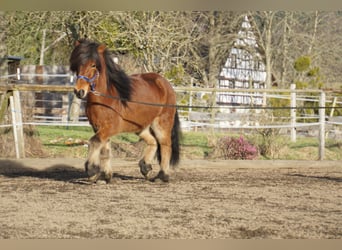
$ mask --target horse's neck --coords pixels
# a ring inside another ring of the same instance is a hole
[[[104,94],[115,93],[115,95],[117,91],[116,90],[112,84],[107,84],[107,80],[106,73],[104,72],[102,73],[101,73],[99,78],[97,82],[95,87],[95,91],[96,91],[100,92]]]

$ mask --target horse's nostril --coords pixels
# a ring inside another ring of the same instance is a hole
[[[74,88],[74,92],[77,97],[81,99],[85,97],[85,91],[82,89],[79,90],[75,89]]]

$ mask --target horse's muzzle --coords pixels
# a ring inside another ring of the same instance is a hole
[[[84,99],[85,98],[87,94],[85,90],[82,89],[78,90],[75,88],[74,91],[75,95],[80,99]]]

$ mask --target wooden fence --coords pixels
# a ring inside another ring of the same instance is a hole
[[[193,122],[194,127],[202,126],[213,127],[217,126],[218,122],[227,120],[229,115],[217,114],[212,110],[224,108],[230,108],[235,109],[239,107],[234,106],[219,106],[215,105],[215,98],[212,99],[208,106],[192,105],[191,93],[205,92],[210,93],[210,96],[215,96],[217,92],[243,93],[248,94],[259,92],[264,94],[279,93],[289,93],[291,106],[282,108],[290,110],[290,123],[278,125],[265,125],[233,126],[229,126],[229,128],[258,129],[256,128],[288,128],[291,132],[291,140],[295,142],[297,129],[301,126],[313,126],[318,127],[319,143],[319,159],[323,161],[324,157],[326,121],[326,94],[336,93],[336,91],[330,90],[297,90],[293,88],[289,89],[220,89],[204,88],[182,87],[178,87],[174,89],[179,93],[189,93],[188,105],[181,105],[181,109],[187,111],[189,120]],[[12,125],[0,125],[1,126],[12,126],[14,134],[16,153],[17,158],[21,158],[25,157],[24,153],[23,126],[29,124],[48,125],[48,122],[40,122],[23,123],[21,102],[20,97],[20,92],[53,92],[69,94],[73,91],[73,86],[20,84],[2,84],[0,87],[1,100],[0,107],[0,122],[7,103],[9,99],[12,121]],[[318,122],[301,124],[296,121],[297,119],[296,94],[310,93],[317,95],[319,103],[318,107],[319,111]],[[62,120],[57,124],[62,125],[87,125],[86,121],[82,123],[71,123],[66,119]],[[266,109],[274,107],[240,107],[247,109]],[[193,111],[194,107],[206,109],[208,112],[199,112]],[[328,101],[333,104],[329,108],[334,108],[338,102],[334,99]],[[56,125],[56,121],[49,124]],[[334,123],[339,126],[342,123]],[[38,113],[39,108],[35,108]]]

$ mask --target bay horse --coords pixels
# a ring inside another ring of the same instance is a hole
[[[123,132],[132,132],[140,136],[147,144],[143,156],[139,162],[140,172],[147,179],[152,181],[159,179],[165,182],[169,182],[169,165],[178,165],[180,150],[179,142],[180,124],[176,104],[176,95],[170,83],[158,73],[142,73],[129,76],[113,61],[108,50],[105,45],[85,39],[81,39],[76,42],[70,57],[70,70],[77,75],[74,92],[78,98],[86,99],[86,114],[95,134],[89,139],[88,157],[85,163],[85,169],[91,182],[96,182],[102,177],[107,183],[111,182],[113,171],[111,165],[111,152],[110,137]],[[152,169],[152,163],[156,155],[160,166],[159,173],[155,177],[151,177]]]

